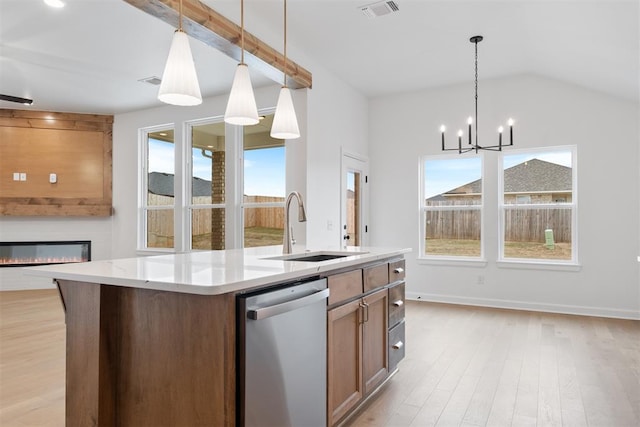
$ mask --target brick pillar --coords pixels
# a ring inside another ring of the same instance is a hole
[[[214,151],[212,155],[212,204],[225,203],[225,151]],[[225,249],[225,209],[217,209],[212,209],[212,216],[211,250],[220,250]]]

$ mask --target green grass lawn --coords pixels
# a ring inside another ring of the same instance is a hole
[[[249,228],[245,228],[244,233],[244,247],[253,247],[275,245],[281,245],[283,241],[283,236],[284,230],[280,228],[251,227]]]
[[[536,242],[505,242],[505,258],[542,259],[567,260],[571,260],[571,243],[556,243],[553,249],[547,248],[544,243]],[[425,246],[427,255],[439,255],[480,257],[480,241],[476,240],[434,239],[428,239]]]

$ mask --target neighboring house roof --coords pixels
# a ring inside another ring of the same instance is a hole
[[[148,177],[148,189],[152,194],[174,197],[174,175],[172,174],[157,172],[151,172]],[[205,180],[197,177],[193,177],[192,182],[192,191],[194,197],[205,196],[211,196],[211,181]]]
[[[519,164],[505,170],[504,182],[506,193],[529,193],[552,192],[564,192],[571,191],[572,187],[572,171],[570,167],[565,166],[537,159],[532,159]],[[453,195],[476,194],[481,193],[481,179],[468,183],[437,196],[432,197],[428,200],[433,200],[444,195]]]

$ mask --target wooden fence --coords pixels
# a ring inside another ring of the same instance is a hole
[[[248,207],[244,209],[244,224],[246,228],[260,227],[265,228],[284,228],[284,207]],[[159,236],[173,236],[173,210],[150,210],[147,215],[147,226],[150,233]],[[207,234],[212,232],[212,209],[192,209],[192,235],[198,235]],[[244,196],[244,203],[283,203],[285,199],[281,197],[249,196]],[[173,197],[151,194],[149,194],[148,204],[151,206],[163,206],[172,205],[174,201]],[[210,203],[210,198],[206,197],[197,197],[193,202],[195,205],[200,204],[206,204]]]
[[[571,209],[542,208],[540,209],[505,209],[505,241],[516,242],[545,242],[545,229],[553,229],[555,242],[571,242]],[[426,211],[426,229],[427,239],[446,239],[479,240],[481,227],[479,210],[460,210],[456,211]]]

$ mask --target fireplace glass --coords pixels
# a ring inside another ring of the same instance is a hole
[[[15,267],[56,264],[86,262],[91,260],[91,241],[44,241],[42,242],[0,242],[0,267]]]

